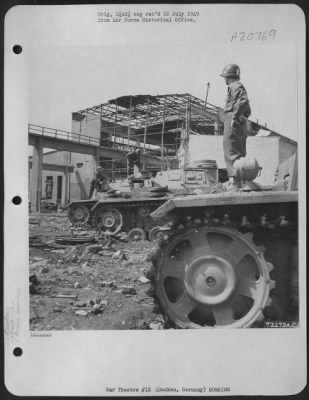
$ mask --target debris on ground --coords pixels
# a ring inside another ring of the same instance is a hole
[[[75,315],[82,316],[87,316],[88,314],[88,312],[84,310],[77,310],[76,312],[75,310]]]
[[[74,306],[79,307],[86,307],[87,305],[88,304],[82,301],[78,301],[74,303]]]
[[[160,330],[165,328],[165,323],[164,319],[162,315],[159,315],[150,323],[149,328],[153,330]]]
[[[155,247],[154,242],[131,243],[129,248],[127,241],[127,234],[122,232],[116,235],[108,235],[96,232],[83,226],[78,228],[72,227],[64,213],[43,214],[35,214],[35,223],[29,225],[29,272],[30,310],[30,330],[73,330],[136,329],[159,329],[160,323],[156,318],[160,315],[154,312],[155,308],[147,273],[151,268],[151,263],[147,256]],[[65,238],[73,241],[60,243],[59,238]],[[90,236],[94,242],[87,241]]]
[[[79,296],[73,295],[57,294],[56,295],[52,295],[51,297],[56,298],[74,299],[78,299],[76,298]]]
[[[102,251],[104,250],[104,246],[101,244],[95,244],[87,246],[86,251],[89,253],[99,253],[97,252]]]
[[[112,257],[114,259],[124,260],[128,260],[128,257],[126,253],[121,250],[119,250],[115,252]]]
[[[59,236],[55,238],[56,243],[65,244],[79,244],[93,242],[96,240],[94,236]]]
[[[144,284],[147,283],[151,282],[149,281],[151,280],[143,276],[142,275],[139,279],[138,277],[138,281]]]
[[[102,305],[98,304],[94,304],[92,307],[92,312],[95,314],[101,314],[103,312],[104,308]]]
[[[151,324],[150,322],[149,328],[152,330],[159,330],[164,329],[164,325],[162,323],[158,322],[152,322]]]
[[[108,287],[113,288],[113,287],[115,288],[116,286],[114,282],[112,281],[102,281],[100,284],[101,287]]]
[[[37,288],[40,283],[36,275],[30,275],[29,280],[29,288],[30,294],[37,294],[38,292],[38,288]]]
[[[133,287],[126,287],[122,288],[122,293],[126,295],[135,295],[136,293],[136,289]]]

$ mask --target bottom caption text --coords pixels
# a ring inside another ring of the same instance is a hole
[[[152,387],[147,386],[143,387],[106,387],[105,390],[107,393],[112,394],[112,393],[116,394],[123,393],[121,394],[130,393],[144,393],[142,394],[151,393],[157,393],[161,392],[168,393],[202,393],[209,392],[207,393],[224,392],[230,392],[230,387],[226,386],[220,387],[213,387],[209,386],[209,387],[204,386],[198,387],[164,387],[158,386]]]

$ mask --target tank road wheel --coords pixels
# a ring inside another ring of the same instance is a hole
[[[154,226],[149,232],[149,241],[153,241],[154,242],[159,240],[163,235],[163,234],[160,230],[161,227],[159,226]]]
[[[113,208],[99,208],[95,213],[95,225],[97,229],[102,231],[107,232],[114,234],[118,233],[122,228],[123,223],[123,219],[122,215],[117,209]]]
[[[144,241],[146,238],[146,234],[144,230],[139,228],[135,228],[130,231],[129,230],[128,236],[128,240],[131,244],[131,242],[135,242]]]
[[[88,222],[90,215],[90,213],[87,207],[82,205],[74,205],[69,208],[68,216],[69,220],[73,226],[78,227],[84,225]]]
[[[205,227],[197,229],[191,229],[175,237],[161,250],[161,254],[155,263],[156,268],[154,277],[156,294],[164,312],[177,327],[184,328],[245,328],[264,320],[263,309],[271,304],[270,292],[275,286],[275,282],[270,279],[271,264],[265,261],[262,250],[254,245],[249,234],[242,234],[236,230],[224,227]]]

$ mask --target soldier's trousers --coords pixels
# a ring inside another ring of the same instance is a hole
[[[246,143],[248,130],[247,125],[247,120],[243,121],[242,122],[231,127],[232,117],[232,113],[226,113],[225,115],[224,126],[223,143],[224,157],[226,165],[227,171],[229,177],[233,177],[235,174],[233,167],[233,164],[236,159],[246,156]]]

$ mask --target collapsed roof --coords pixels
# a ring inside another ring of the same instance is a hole
[[[85,117],[100,116],[103,121],[114,125],[126,127],[129,126],[136,131],[158,125],[166,124],[165,131],[172,132],[174,128],[179,128],[179,124],[175,124],[176,120],[185,122],[187,115],[190,122],[190,129],[200,134],[223,134],[223,126],[224,116],[223,109],[209,103],[206,106],[204,101],[187,93],[182,94],[150,95],[129,95],[121,96],[98,105],[77,111],[73,113],[73,120],[82,121]],[[256,135],[262,125],[249,120],[249,135]]]
[[[201,100],[187,93],[183,94],[173,94],[153,96],[151,95],[134,95],[123,96],[110,100],[105,103],[78,111],[79,116],[84,117],[94,115],[100,115],[103,120],[125,126],[129,125],[136,130],[144,128],[146,126],[155,125],[160,123],[170,121],[181,120],[185,118],[186,113],[190,113],[190,122],[200,128],[213,126],[214,120],[218,119],[219,108],[210,104],[205,107],[205,103]]]

